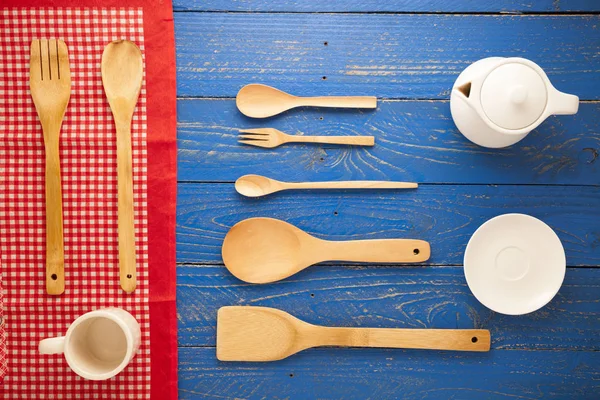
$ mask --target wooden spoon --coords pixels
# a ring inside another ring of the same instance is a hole
[[[235,182],[235,187],[238,193],[248,197],[258,197],[285,190],[296,189],[410,189],[419,187],[417,183],[380,181],[344,181],[322,182],[306,182],[296,183],[279,181],[265,176],[249,174],[241,177]]]
[[[390,348],[449,350],[482,352],[489,351],[491,338],[489,330],[475,329],[413,329],[329,327],[313,325],[300,320],[285,312],[273,308],[245,306],[228,306],[219,309],[217,323],[217,358],[222,361],[271,361],[280,360],[308,348],[328,346]]]
[[[143,63],[141,51],[134,43],[124,40],[119,40],[108,44],[103,52],[101,65],[103,85],[114,117],[117,133],[117,166],[118,188],[118,225],[119,247],[120,282],[123,290],[128,293],[134,292],[136,285],[136,258],[134,220],[132,157],[131,132],[131,122],[142,84],[143,74]]]
[[[256,118],[265,118],[273,116],[293,108],[303,106],[323,107],[346,108],[363,108],[372,109],[376,108],[377,98],[372,96],[344,96],[312,97],[297,97],[269,86],[260,84],[250,84],[243,87],[238,93],[236,99],[236,103],[239,110],[246,116]]]
[[[316,238],[286,222],[270,218],[251,218],[240,222],[233,226],[227,234],[222,247],[222,256],[225,265],[233,275],[244,281],[252,283],[268,283],[286,278],[316,263],[333,260],[356,262],[402,263],[412,263],[426,261],[430,255],[430,247],[428,242],[420,240],[404,239],[355,240],[349,241],[328,241]]]

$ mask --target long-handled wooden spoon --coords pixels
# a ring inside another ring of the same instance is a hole
[[[103,85],[114,117],[117,133],[117,166],[118,188],[118,224],[120,281],[122,289],[129,294],[136,289],[136,260],[134,215],[132,160],[131,129],[131,122],[142,84],[143,74],[143,63],[141,51],[134,43],[124,40],[119,40],[108,44],[103,52],[101,65]]]
[[[238,93],[236,99],[236,103],[239,110],[246,116],[256,118],[265,118],[273,116],[293,108],[303,106],[345,108],[359,108],[372,109],[376,108],[377,98],[370,96],[338,96],[316,97],[297,97],[269,86],[260,84],[250,84],[243,87]]]
[[[306,189],[413,189],[418,187],[418,183],[402,182],[380,181],[342,181],[320,182],[288,182],[280,181],[260,175],[249,174],[241,177],[236,180],[235,187],[238,193],[248,197],[258,197],[285,190]]]
[[[355,328],[318,326],[304,322],[285,312],[274,308],[245,306],[221,307],[218,312],[217,327],[217,358],[222,361],[271,361],[280,360],[308,348],[328,346],[449,350],[485,352],[490,350],[490,331],[480,329],[405,329],[383,328]]]
[[[62,196],[59,150],[59,139],[62,122],[70,97],[71,82],[69,61],[67,45],[61,40],[42,40],[32,40],[31,46],[30,67],[30,90],[43,130],[46,163],[45,168],[46,233],[46,289],[48,294],[59,295],[63,293],[65,288],[64,267],[64,246]]]
[[[412,263],[426,261],[430,255],[430,247],[428,242],[422,240],[406,239],[391,239],[336,241],[329,241],[316,238],[290,224],[280,220],[269,218],[251,218],[240,222],[233,226],[227,234],[222,247],[222,256],[225,265],[233,275],[244,281],[252,283],[268,283],[286,278],[314,264],[325,261],[375,262],[384,263]]]

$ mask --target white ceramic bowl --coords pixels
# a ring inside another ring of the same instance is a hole
[[[476,298],[487,307],[502,314],[517,315],[529,313],[539,309],[551,301],[561,287],[566,271],[566,260],[563,246],[555,232],[543,222],[531,216],[522,214],[506,214],[492,218],[479,227],[468,242],[464,257],[464,272],[469,287]]]

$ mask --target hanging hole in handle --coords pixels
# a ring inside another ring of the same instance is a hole
[[[129,280],[130,278],[131,280],[132,276],[131,274],[127,274],[126,276]]]
[[[57,274],[52,274],[51,277],[52,280],[57,280],[58,276],[57,278]]]
[[[415,255],[419,255],[420,251],[418,248],[416,248],[413,250],[413,254]]]
[[[472,337],[471,341],[473,342],[471,343],[477,343],[478,339],[477,337]]]

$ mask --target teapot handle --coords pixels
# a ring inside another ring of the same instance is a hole
[[[569,115],[577,113],[579,105],[579,100],[578,96],[573,95],[565,93],[559,91],[554,88],[549,91],[548,108],[549,114],[562,115]]]

